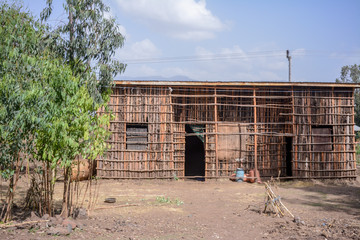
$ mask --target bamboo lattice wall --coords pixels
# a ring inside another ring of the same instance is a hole
[[[308,178],[329,178],[356,177],[355,141],[354,128],[354,99],[353,90],[344,88],[340,89],[328,88],[308,88],[304,89],[295,89],[293,95],[294,107],[294,140],[293,147],[294,157],[293,161],[294,169],[294,176]]]
[[[109,141],[111,147],[104,156],[98,159],[97,174],[103,178],[135,179],[185,177],[185,149],[187,136],[196,136],[202,139],[205,153],[205,178],[229,177],[239,166],[248,169],[257,168],[262,176],[291,176],[297,178],[352,178],[356,177],[354,129],[354,88],[334,87],[325,88],[302,86],[198,86],[175,85],[159,86],[148,84],[128,85],[119,83],[114,87],[109,106],[115,116],[110,125],[111,137]],[[185,128],[188,124],[202,129],[195,133],[186,133]]]

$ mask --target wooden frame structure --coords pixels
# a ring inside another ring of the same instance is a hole
[[[278,176],[296,178],[356,178],[355,140],[354,129],[354,92],[358,85],[354,84],[317,83],[219,82],[177,82],[145,81],[117,81],[114,87],[109,106],[115,116],[110,125],[111,136],[109,140],[110,148],[104,156],[97,160],[97,175],[103,178],[122,179],[183,178],[190,174],[194,176],[197,171],[189,172],[184,165],[191,166],[188,158],[199,162],[192,167],[201,169],[203,178],[229,177],[237,168],[258,169],[263,177]],[[201,147],[190,151],[196,144]]]

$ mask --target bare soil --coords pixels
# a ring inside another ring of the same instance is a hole
[[[98,199],[96,209],[92,211],[87,219],[79,220],[81,227],[74,230],[67,236],[50,236],[41,228],[10,228],[0,229],[0,239],[119,239],[123,240],[136,239],[242,239],[360,239],[360,181],[345,182],[333,181],[328,182],[312,181],[296,181],[282,182],[273,190],[281,197],[282,201],[291,212],[302,221],[295,223],[289,215],[282,218],[277,217],[270,213],[262,213],[265,201],[265,189],[263,184],[238,183],[227,180],[213,180],[204,182],[189,180],[160,180],[117,181],[113,180],[100,180]],[[17,205],[21,205],[21,198],[25,196],[26,179],[22,179],[17,197]],[[116,203],[105,203],[104,199],[109,197],[116,198]],[[56,198],[61,200],[61,182],[56,192]]]

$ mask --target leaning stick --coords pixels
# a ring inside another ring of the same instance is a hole
[[[283,212],[282,212],[280,207],[276,201],[274,201],[274,198],[272,194],[268,191],[266,191],[267,195],[268,195],[267,199],[267,203],[265,204],[265,208],[263,212],[265,212],[267,208],[267,207],[269,204],[270,203],[277,216],[281,217],[280,216],[280,215],[284,216]]]
[[[47,222],[51,220],[38,220],[36,221],[29,221],[15,224],[9,225],[4,224],[0,224],[0,228],[7,228],[20,226],[30,224],[43,222]]]
[[[294,217],[294,216],[288,209],[281,201],[281,199],[279,199],[279,201],[282,206],[292,217],[293,219]]]
[[[137,204],[125,204],[123,205],[111,206],[107,207],[103,207],[92,209],[94,210],[98,210],[109,209],[118,208],[125,207],[136,206],[140,206]]]
[[[294,218],[294,216],[282,202],[280,198],[279,197],[279,202],[284,209]],[[266,188],[270,191],[273,196],[276,196],[274,192],[272,190],[270,186],[266,183],[265,184]]]
[[[287,208],[281,201],[281,200],[279,197],[279,202],[284,209],[285,209],[293,218],[294,216]],[[269,189],[271,192],[271,193],[275,195],[271,188],[270,188],[268,184]]]

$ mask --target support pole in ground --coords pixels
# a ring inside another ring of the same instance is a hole
[[[257,157],[257,115],[256,98],[256,90],[254,86],[253,91],[253,102],[254,110],[253,108],[254,118],[254,160],[255,176],[257,179],[258,182],[259,180],[258,172]]]
[[[215,130],[215,152],[216,170],[216,179],[219,176],[218,171],[219,167],[218,154],[218,117],[217,100],[217,88],[215,88],[214,91],[214,112]]]

